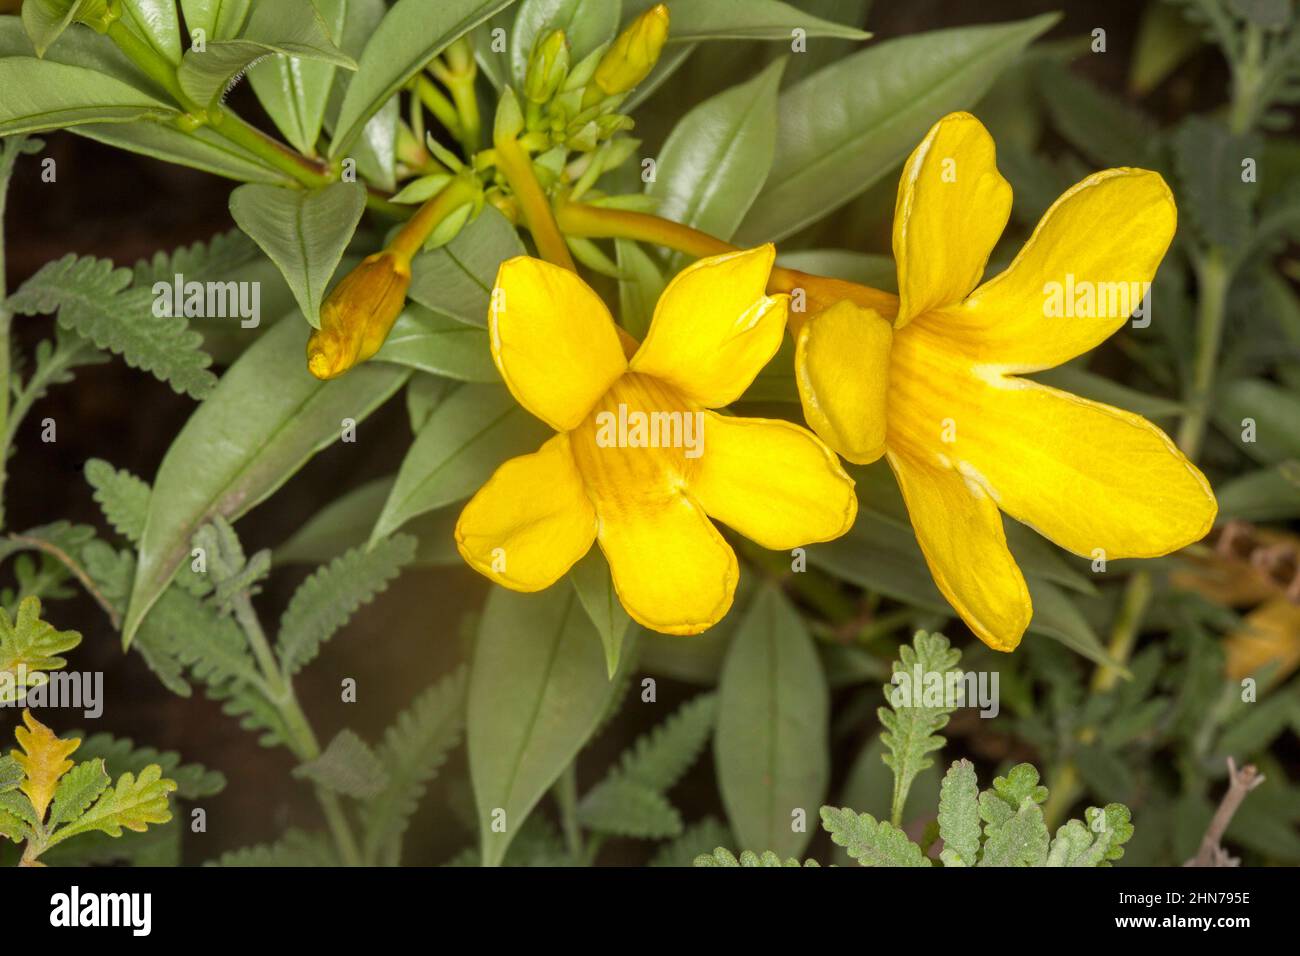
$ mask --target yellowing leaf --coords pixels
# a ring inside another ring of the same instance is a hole
[[[58,655],[77,646],[81,640],[81,635],[74,631],[61,632],[40,618],[41,606],[39,598],[30,595],[20,602],[14,622],[10,621],[7,613],[0,609],[0,703],[20,702],[28,688],[44,683],[47,679],[43,672],[61,669],[67,662]]]
[[[92,806],[73,821],[53,834],[46,846],[52,846],[71,836],[99,829],[113,838],[121,836],[122,828],[142,833],[151,824],[166,823],[172,819],[167,795],[178,787],[174,780],[163,778],[159,764],[149,764],[136,776],[128,772],[120,776],[115,787],[106,790]]]
[[[61,740],[47,727],[31,716],[30,711],[24,709],[23,720],[26,727],[15,728],[15,736],[23,751],[11,750],[11,756],[23,768],[25,779],[18,788],[29,798],[39,821],[44,819],[46,809],[54,795],[59,779],[73,767],[73,762],[67,759],[80,745],[80,740]]]

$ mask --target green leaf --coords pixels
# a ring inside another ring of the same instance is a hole
[[[21,11],[21,21],[38,55],[43,56],[45,52],[92,2],[92,0],[24,0]]]
[[[128,365],[148,371],[180,393],[186,393],[195,398],[205,397],[216,378],[208,369],[211,359],[202,349],[202,335],[190,329],[184,317],[159,316],[154,313],[155,294],[150,287],[132,285],[132,271],[116,267],[108,260],[70,255],[46,264],[22,285],[8,301],[9,308],[21,314],[41,314],[58,310],[59,325],[124,358]]]
[[[277,266],[286,279],[303,314],[314,327],[319,327],[319,311],[324,292],[348,245],[365,208],[366,190],[363,184],[340,182],[310,191],[253,184],[241,186],[231,194],[229,205],[232,216],[243,231],[248,234]]]
[[[397,479],[370,540],[381,540],[415,516],[468,497],[478,489],[504,460],[514,456],[535,451],[546,437],[546,428],[518,405],[504,388],[494,385],[465,384],[455,391],[433,411],[404,458]]]
[[[554,587],[533,596],[493,587],[483,613],[470,676],[467,734],[470,771],[476,799],[484,865],[498,865],[525,819],[596,729],[620,681],[608,679],[598,638],[571,588]]]
[[[238,35],[248,15],[253,0],[180,0],[186,24],[191,33],[197,29],[203,29],[206,41],[229,39]]]
[[[1259,187],[1255,183],[1242,182],[1242,158],[1260,156],[1261,144],[1256,136],[1235,137],[1222,124],[1203,117],[1193,116],[1183,121],[1173,137],[1174,161],[1182,187],[1178,195],[1180,210],[1185,210],[1195,229],[1205,241],[1228,250],[1235,250],[1245,246],[1251,235],[1253,211],[1258,198]]]
[[[60,779],[51,808],[47,826],[51,829],[60,824],[71,822],[81,815],[108,787],[111,781],[102,760],[95,759],[80,763]]]
[[[1300,460],[1292,459],[1271,468],[1242,475],[1228,481],[1216,489],[1221,514],[1226,518],[1238,518],[1250,521],[1284,520],[1300,516]]]
[[[1049,836],[1041,807],[1027,798],[1016,812],[1005,808],[1005,804],[993,804],[1003,807],[1006,815],[987,822],[985,830],[986,836],[982,855],[977,865],[981,867],[1042,866],[1046,864],[1049,844]]]
[[[82,759],[102,759],[110,776],[130,772],[138,774],[150,764],[158,764],[165,775],[177,783],[176,796],[187,799],[197,799],[221,793],[226,783],[224,776],[197,763],[182,764],[180,755],[173,751],[159,751],[151,747],[136,747],[130,738],[119,738],[107,733],[99,733],[83,738],[76,755]]]
[[[316,571],[295,592],[279,624],[278,654],[283,670],[291,676],[316,657],[322,644],[347,623],[357,610],[387,588],[414,555],[416,540],[408,535],[399,535],[377,543],[372,550],[353,549]]]
[[[520,0],[510,35],[510,57],[511,69],[516,85],[523,86],[528,60],[536,40],[557,29],[564,31],[570,50],[571,63],[576,64],[613,39],[618,28],[621,13],[620,4],[601,0]]]
[[[122,123],[146,118],[164,120],[179,116],[179,112],[164,102],[117,79],[89,69],[29,57],[15,56],[0,60],[0,88],[6,91],[0,102],[0,136],[64,128],[90,123]]]
[[[670,867],[683,868],[692,866],[694,861],[700,854],[700,849],[707,846],[722,847],[734,842],[732,835],[727,827],[720,821],[710,816],[686,827],[678,838],[660,846],[648,864],[652,867]]]
[[[277,842],[248,847],[226,853],[207,865],[230,867],[336,867],[341,865],[333,841],[328,834],[307,833],[296,829],[289,829]]]
[[[105,517],[118,533],[132,543],[137,542],[143,530],[148,508],[150,489],[149,485],[126,470],[116,470],[107,462],[100,459],[89,459],[84,470],[87,481],[94,489],[94,499],[100,507]]]
[[[693,863],[695,867],[711,868],[715,867],[736,868],[819,867],[815,860],[806,860],[802,864],[794,857],[783,859],[773,851],[765,851],[760,854],[753,851],[742,851],[738,859],[732,852],[719,845],[711,854],[702,854],[696,857]]]
[[[349,84],[340,111],[330,152],[332,159],[347,155],[368,121],[405,83],[453,41],[509,4],[512,0],[442,0],[433,8],[424,0],[399,0],[375,29],[360,58],[356,75]]]
[[[1073,73],[1059,61],[1046,60],[1037,66],[1036,80],[1055,129],[1085,157],[1099,167],[1137,166],[1150,167],[1158,165],[1160,157],[1157,147],[1156,125],[1143,114],[1088,80]]]
[[[871,34],[851,26],[824,20],[799,9],[794,5],[775,0],[668,0],[671,18],[670,43],[688,43],[706,40],[742,39],[784,41],[792,40],[792,30],[803,30],[805,36],[863,40],[870,38]]]
[[[128,772],[120,776],[115,786],[106,790],[93,805],[75,820],[53,833],[48,845],[52,846],[78,834],[99,830],[113,837],[120,837],[123,828],[141,833],[151,824],[165,823],[172,818],[168,795],[177,788],[175,782],[162,777],[161,769],[156,765],[149,765],[137,776]]]
[[[715,754],[719,787],[730,824],[742,844],[766,846],[788,856],[802,853],[812,833],[794,831],[794,811],[813,812],[825,795],[829,777],[828,692],[816,651],[799,615],[775,586],[768,585],[757,593],[739,626],[727,654],[720,679]]]
[[[121,7],[125,23],[172,64],[179,65],[181,61],[181,46],[178,19],[175,0],[123,0]]]
[[[394,191],[397,187],[395,175],[395,154],[399,109],[398,97],[391,97],[364,125],[351,153],[357,161],[357,169],[364,180],[379,189]],[[367,43],[390,8],[385,0],[349,0],[340,45],[347,55],[359,59]],[[356,73],[349,71],[336,71],[325,115],[325,128],[332,136],[337,130],[337,121],[347,91]]]
[[[960,675],[961,652],[951,647],[943,635],[917,631],[911,644],[899,647],[899,659],[893,663],[893,680],[883,688],[888,706],[879,708],[877,714],[882,727],[881,740],[890,753],[883,755],[884,763],[894,771],[894,786],[890,817],[896,824],[902,822],[902,811],[912,784],[918,773],[935,763],[929,755],[942,748],[945,742],[937,732],[945,727],[958,702],[947,694],[949,674]],[[940,682],[943,691],[935,698],[931,694],[932,686]]]
[[[940,857],[946,866],[975,866],[979,857],[981,831],[978,802],[979,790],[974,768],[970,761],[964,759],[953,762],[941,784],[938,815],[939,833],[945,844]]]
[[[1260,463],[1273,465],[1300,458],[1300,397],[1285,388],[1261,379],[1238,379],[1221,387],[1216,396],[1215,421],[1236,446]],[[1248,420],[1253,423],[1252,441],[1243,440]]]
[[[16,789],[25,778],[25,774],[20,764],[9,755],[0,756],[0,793],[6,793]]]
[[[144,617],[190,553],[190,537],[217,514],[233,521],[269,496],[317,452],[339,438],[342,419],[360,422],[402,386],[409,372],[389,366],[371,362],[334,381],[321,382],[306,372],[304,356],[307,327],[290,317],[265,332],[225,374],[212,394],[196,411],[173,442],[159,469],[140,546],[140,557],[123,632],[127,647]]]
[[[1146,5],[1142,12],[1129,69],[1128,89],[1137,96],[1145,96],[1159,85],[1205,43],[1202,30],[1188,20],[1174,3],[1154,3]]]
[[[303,58],[276,56],[257,63],[248,71],[248,78],[260,102],[285,138],[300,152],[306,155],[315,155],[315,146],[319,137],[336,69],[332,63]],[[348,4],[346,0],[313,0],[330,38],[342,38]]]
[[[365,544],[391,490],[394,478],[388,477],[374,480],[337,497],[300,526],[288,540],[275,549],[273,563],[276,567],[287,564],[321,564],[332,560],[352,547]]]
[[[599,634],[605,653],[607,669],[611,679],[619,666],[623,641],[631,621],[618,598],[607,563],[599,549],[593,548],[569,571],[569,577],[584,608]]]
[[[764,186],[775,150],[777,127],[777,94],[786,59],[774,61],[753,79],[726,90],[694,107],[679,121],[659,152],[655,180],[647,185],[646,193],[658,201],[657,214],[726,240],[730,239]],[[680,254],[673,258],[679,263],[685,260]]]
[[[679,836],[684,829],[679,813],[662,794],[622,777],[604,782],[584,798],[578,813],[578,821],[583,827],[599,833],[639,839],[663,839]]]
[[[662,795],[676,783],[695,761],[704,747],[713,728],[717,700],[713,694],[703,694],[689,701],[649,733],[642,736],[623,754],[618,765],[582,798],[578,807],[579,822],[591,829],[618,835],[645,838],[662,838],[680,835],[682,827],[679,815]]]
[[[252,65],[270,55],[280,55],[355,69],[356,64],[336,47],[325,24],[312,0],[277,0],[272,4],[262,3],[254,6],[245,29],[238,39],[209,40],[202,51],[192,46],[186,53],[177,72],[177,81],[185,94],[205,109],[217,105]]]
[[[377,755],[389,778],[385,788],[368,801],[363,812],[365,824],[364,846],[366,858],[373,861],[385,852],[393,863],[398,862],[401,838],[425,791],[425,786],[445,761],[447,753],[459,742],[463,728],[466,702],[466,672],[463,666],[420,694],[386,732]]]
[[[621,276],[619,283],[619,322],[637,340],[643,340],[649,328],[656,304],[668,282],[656,260],[634,241],[617,238],[615,245],[618,266]]]
[[[1128,809],[1121,804],[1110,804],[1104,810],[1090,806],[1085,812],[1086,823],[1074,819],[1059,829],[1051,844],[1045,865],[1052,867],[1086,867],[1107,866],[1124,855],[1123,844],[1129,840],[1134,832]]]
[[[507,259],[527,254],[516,230],[502,214],[488,206],[447,245],[417,254],[412,260],[412,279],[408,294],[412,300],[440,314],[464,323],[486,328],[490,296],[500,264]]]
[[[492,359],[487,330],[438,314],[416,303],[408,303],[374,359],[390,362],[459,381],[487,383],[501,383],[501,378]]]
[[[309,780],[335,793],[358,799],[373,798],[388,785],[387,775],[380,761],[371,748],[353,731],[345,729],[338,733],[318,756],[298,766],[293,772],[294,777]]]
[[[934,121],[946,113],[972,105],[1024,48],[1059,19],[1055,13],[1011,23],[933,31],[875,44],[836,62],[781,94],[776,156],[767,184],[738,232],[737,244],[747,246],[784,238],[855,197],[896,167],[916,147]]]
[[[67,661],[59,655],[81,644],[81,634],[75,631],[60,632],[41,618],[41,603],[39,597],[30,595],[22,599],[12,622],[4,609],[0,607],[0,703],[11,705],[22,701],[28,689],[46,683],[49,676],[44,672],[61,670]]]
[[[910,841],[902,831],[885,820],[878,821],[868,813],[858,814],[848,808],[839,809],[827,806],[821,808],[822,823],[834,843],[845,848],[850,856],[863,866],[906,867],[924,867],[932,865],[918,845]]]

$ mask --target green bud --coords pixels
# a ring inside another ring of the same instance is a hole
[[[493,138],[498,142],[516,138],[524,128],[524,118],[517,98],[510,87],[506,87],[498,104],[494,125]]]
[[[551,100],[564,81],[569,71],[570,59],[567,40],[562,30],[554,30],[537,41],[530,56],[524,84],[524,94],[529,101],[538,104],[543,104]]]
[[[615,95],[631,90],[645,79],[657,61],[668,36],[670,15],[667,6],[659,3],[638,17],[615,40],[600,62],[594,74],[594,83],[604,95]]]

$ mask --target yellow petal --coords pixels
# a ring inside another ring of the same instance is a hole
[[[1030,620],[1033,608],[1027,586],[1006,544],[1002,521],[996,504],[978,487],[950,468],[921,462],[892,450],[886,455],[899,483],[916,536],[937,586],[972,631],[991,648],[1002,651],[1015,650]]]
[[[731,605],[738,574],[736,556],[689,491],[704,458],[690,454],[694,442],[673,442],[675,420],[683,439],[689,426],[692,436],[699,434],[697,414],[674,389],[658,379],[632,372],[622,377],[602,399],[589,418],[571,434],[573,455],[599,519],[598,540],[609,562],[616,591],[631,617],[650,629],[673,634],[697,634],[721,620]],[[644,427],[637,416],[669,415],[666,428]],[[703,455],[708,455],[707,429]]]
[[[708,514],[764,547],[772,549],[786,549],[839,537],[852,527],[858,509],[853,482],[840,465],[833,452],[806,430],[785,421],[730,417],[707,412],[700,466],[691,479],[690,492]]]
[[[594,403],[626,369],[626,361],[612,318],[601,299],[574,273],[532,257],[516,257],[501,264],[489,316],[492,355],[508,388],[522,406],[560,432],[573,429],[584,419]]]
[[[968,113],[951,113],[935,124],[905,164],[896,201],[892,244],[898,271],[900,302],[896,325],[901,328],[921,313],[960,302],[980,281],[989,256],[1007,224],[1012,201],[1012,189],[996,168],[994,141],[982,124]]]
[[[796,376],[805,420],[828,445],[849,461],[866,465],[884,454],[892,326],[875,312],[843,301],[807,321],[799,331],[796,342]]]
[[[1034,371],[1054,367],[1097,346],[1124,324],[1139,305],[1175,233],[1177,213],[1171,192],[1159,174],[1141,169],[1117,168],[1092,174],[1062,195],[1043,217],[1028,242],[1005,271],[977,289],[962,306],[945,317],[955,344],[976,363],[1011,372]]]
[[[27,796],[36,812],[37,819],[43,821],[47,807],[53,798],[60,778],[73,767],[73,761],[65,759],[80,747],[80,739],[62,740],[47,727],[35,719],[27,709],[23,711],[23,721],[26,727],[16,727],[15,736],[22,750],[11,751],[11,756],[23,769],[25,778],[18,788]]]
[[[1143,417],[1021,379],[1007,378],[998,386],[972,384],[972,403],[957,424],[951,458],[969,463],[1003,510],[1075,554],[1091,556],[1100,548],[1107,558],[1152,557],[1166,554],[1202,538],[1212,527],[1218,506],[1207,480],[1163,432]]]
[[[506,461],[466,505],[456,525],[455,536],[459,551],[471,566],[494,581],[518,591],[538,591],[554,583],[591,548],[596,532],[596,516],[573,459],[568,435],[560,434],[547,441],[538,452]]]
[[[737,399],[779,347],[785,327],[788,295],[768,296],[765,292],[776,249],[769,244],[757,248],[701,259],[679,273],[660,296],[647,336],[631,362],[632,369],[667,381],[688,400],[703,407],[719,407]]]

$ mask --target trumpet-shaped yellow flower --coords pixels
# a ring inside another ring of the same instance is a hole
[[[989,255],[1007,223],[1012,190],[996,169],[993,139],[975,117],[959,112],[940,120],[911,155],[902,173],[892,236],[900,289],[896,314],[887,316],[843,301],[802,324],[796,339],[796,374],[807,421],[828,444],[850,461],[865,463],[885,455],[899,482],[915,531],[936,583],[970,628],[993,649],[1014,650],[1031,618],[1031,602],[1023,577],[1006,545],[1000,509],[1075,554],[1112,559],[1164,555],[1204,536],[1213,524],[1217,503],[1204,477],[1161,430],[1137,415],[1050,388],[1021,376],[1054,367],[1093,348],[1121,327],[1142,300],[1175,232],[1176,208],[1164,180],[1154,172],[1129,168],[1108,169],[1085,178],[1057,199],[1007,270],[980,285]]]
[[[721,620],[732,603],[738,575],[737,557],[709,518],[716,519],[767,548],[784,549],[837,537],[852,527],[857,507],[852,482],[830,450],[809,431],[786,422],[734,417],[712,411],[737,399],[776,351],[783,335],[789,297],[764,294],[775,251],[770,245],[698,261],[674,278],[660,299],[644,343],[624,345],[603,301],[575,274],[531,257],[511,258],[500,267],[489,318],[492,355],[515,399],[558,432],[538,452],[506,461],[464,508],[455,530],[457,546],[467,562],[492,580],[518,591],[536,591],[552,585],[597,542],[608,559],[616,592],[631,617],[651,629],[674,634],[697,634]]]

